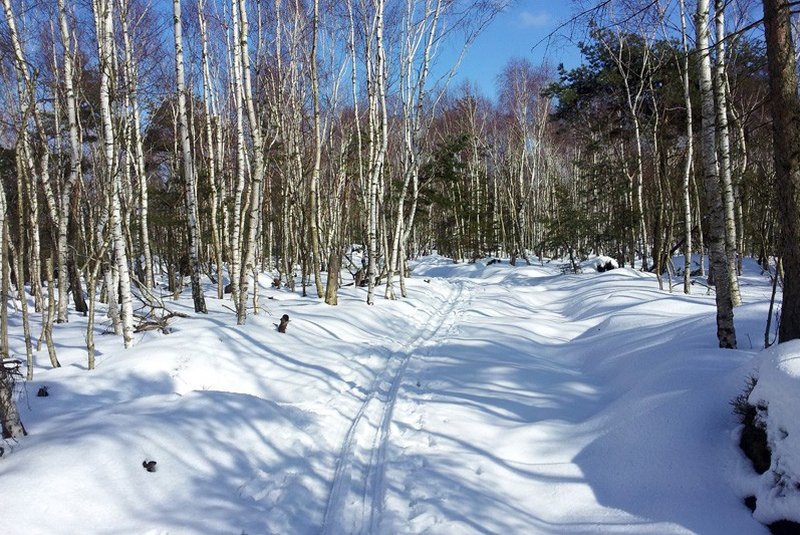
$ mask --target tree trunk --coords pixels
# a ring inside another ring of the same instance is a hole
[[[319,0],[314,0],[313,5],[312,38],[310,63],[312,91],[314,138],[314,164],[311,176],[309,196],[309,223],[311,238],[311,257],[315,286],[318,297],[323,297],[324,293],[321,272],[321,255],[319,221],[319,188],[322,146],[321,123],[317,55],[319,20]]]
[[[25,204],[25,188],[23,183],[25,174],[23,170],[22,157],[20,153],[22,149],[21,144],[18,144],[16,163],[17,167],[17,189],[19,240],[19,251],[9,238],[9,246],[11,257],[15,259],[17,278],[16,284],[17,288],[17,297],[21,305],[23,333],[26,354],[27,380],[33,380],[33,356],[28,303],[25,288],[25,268],[23,256],[28,249],[25,238],[27,227],[25,220],[25,212],[23,208]]]
[[[241,55],[238,51],[240,38],[240,23],[238,13],[238,0],[231,0],[232,36],[233,41],[229,46],[229,58],[233,74],[232,78],[235,119],[235,138],[236,162],[235,181],[231,222],[229,274],[231,281],[231,296],[237,312],[237,321],[244,324],[245,318],[246,303],[242,301],[241,296],[240,283],[242,279],[241,272],[247,272],[241,261],[242,251],[241,243],[242,227],[242,208],[245,184],[245,157],[243,93],[243,83],[241,59]]]
[[[68,260],[69,256],[68,245],[68,229],[71,204],[72,191],[80,176],[81,168],[82,152],[77,119],[77,101],[73,85],[74,69],[74,56],[70,44],[70,33],[68,28],[65,4],[65,0],[58,0],[59,18],[61,41],[64,52],[64,84],[66,93],[67,117],[69,127],[70,147],[70,172],[61,194],[60,215],[58,223],[57,252],[59,279],[59,291],[57,319],[59,323],[68,321]]]
[[[218,218],[219,192],[217,181],[217,152],[215,148],[212,117],[216,117],[213,101],[210,68],[210,62],[204,10],[206,1],[200,0],[198,7],[199,24],[201,37],[202,53],[203,85],[203,96],[205,123],[205,132],[208,154],[208,178],[211,191],[210,203],[211,207],[211,228],[212,242],[217,278],[217,296],[219,300],[224,298],[223,255]]]
[[[243,259],[240,271],[239,293],[240,293],[237,324],[244,324],[246,316],[247,288],[248,270],[256,267],[255,256],[255,251],[259,233],[262,202],[262,191],[265,169],[265,148],[262,136],[259,116],[256,111],[252,89],[250,61],[248,42],[248,21],[245,0],[238,0],[238,15],[240,19],[240,29],[238,45],[236,49],[241,61],[242,77],[241,81],[243,88],[242,92],[243,104],[247,114],[253,146],[254,158],[249,190],[249,213],[246,227],[248,231],[243,242]]]
[[[737,274],[737,239],[736,224],[734,212],[734,189],[731,169],[730,136],[728,121],[728,106],[725,88],[725,45],[724,10],[725,0],[715,0],[716,52],[716,64],[714,80],[714,87],[716,110],[716,122],[718,129],[718,145],[721,188],[725,222],[725,243],[731,298],[734,307],[742,304]]]
[[[58,360],[52,335],[56,304],[55,299],[55,292],[53,276],[53,270],[54,264],[52,258],[47,258],[46,263],[48,290],[48,298],[47,309],[43,316],[42,327],[50,361],[52,366],[56,368],[61,366]]]
[[[9,356],[8,337],[8,324],[9,270],[9,247],[10,241],[5,192],[0,183],[0,427],[3,438],[15,439],[27,434],[20,419],[13,393],[14,378],[11,371],[5,366],[6,360]]]
[[[195,312],[202,313],[207,313],[206,305],[200,280],[201,270],[198,247],[199,243],[198,215],[194,169],[186,105],[186,90],[184,73],[181,13],[180,0],[173,0],[173,19],[175,52],[176,56],[176,81],[177,85],[179,134],[181,139],[181,148],[188,230],[188,248],[192,293]]]
[[[124,75],[127,83],[128,97],[130,101],[133,149],[133,167],[138,187],[138,215],[140,231],[139,235],[141,252],[144,260],[143,273],[143,282],[145,290],[152,290],[155,284],[149,225],[149,198],[144,154],[141,116],[138,93],[138,59],[128,32],[129,17],[127,13],[131,0],[120,0],[124,7],[125,13],[120,14],[125,55]],[[146,291],[147,297],[151,299],[150,291]]]
[[[779,333],[779,342],[800,338],[800,166],[800,107],[798,103],[796,66],[792,33],[790,8],[788,0],[763,0],[765,31],[766,37],[773,125],[774,156],[779,219],[781,223],[779,254],[784,269],[783,300]]]
[[[706,241],[708,245],[710,269],[715,275],[717,315],[717,335],[720,348],[736,348],[736,340],[733,316],[733,309],[727,272],[728,266],[725,248],[725,224],[717,162],[715,131],[715,115],[709,47],[709,0],[698,0],[695,24],[696,33],[697,61],[700,89],[704,179],[709,225]]]
[[[693,168],[694,151],[693,120],[689,72],[690,68],[689,51],[687,37],[684,0],[679,0],[681,24],[681,41],[683,53],[683,62],[682,75],[684,99],[686,111],[686,136],[687,140],[686,159],[684,169],[682,186],[684,219],[684,263],[683,290],[685,294],[691,294],[691,256],[693,251],[692,244],[692,228],[691,179]]]

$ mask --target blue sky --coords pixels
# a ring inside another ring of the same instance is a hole
[[[508,60],[514,57],[526,58],[538,65],[546,60],[554,67],[563,62],[568,68],[580,65],[580,56],[576,44],[582,37],[581,28],[576,28],[570,42],[570,27],[563,28],[550,42],[546,42],[546,37],[563,23],[569,20],[573,13],[573,6],[569,0],[515,0],[504,12],[500,13],[478,38],[467,53],[456,78],[455,85],[467,79],[476,84],[485,96],[494,97],[496,78]]]

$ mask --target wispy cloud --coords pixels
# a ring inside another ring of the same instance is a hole
[[[551,22],[551,18],[549,14],[545,12],[533,12],[525,10],[521,12],[516,22],[520,27],[527,28],[533,28],[546,26]]]

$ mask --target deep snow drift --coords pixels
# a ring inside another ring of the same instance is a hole
[[[364,305],[365,289],[344,287],[337,308],[284,290],[261,287],[262,313],[240,328],[226,303],[208,297],[209,315],[193,315],[188,288],[180,301],[165,300],[168,308],[192,315],[172,322],[169,336],[154,331],[138,335],[135,348],[127,350],[98,324],[98,367],[87,372],[83,337],[86,319],[72,313],[70,323],[55,328],[61,369],[50,369],[45,349],[38,353],[34,381],[26,384],[19,405],[29,436],[7,448],[0,462],[3,533],[332,533],[767,533],[741,501],[758,479],[737,446],[738,424],[729,405],[764,356],[759,354],[771,288],[752,263],[741,282],[745,305],[735,310],[740,351],[716,348],[713,296],[698,286],[692,296],[659,291],[654,276],[627,269],[563,276],[555,265],[457,264],[437,256],[417,262],[406,299]],[[19,316],[12,317],[13,352],[24,355]],[[284,312],[292,318],[286,334],[277,333],[276,324]],[[143,469],[145,459],[158,462],[155,473]],[[48,386],[50,397],[34,396],[41,385]],[[786,454],[786,463],[797,463],[797,450]]]

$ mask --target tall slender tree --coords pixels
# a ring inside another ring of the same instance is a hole
[[[733,304],[731,299],[727,257],[725,247],[725,224],[718,168],[716,139],[715,112],[709,40],[709,0],[698,0],[695,21],[697,67],[699,78],[701,106],[702,156],[705,192],[708,214],[709,227],[706,241],[708,245],[710,268],[714,275],[717,311],[717,336],[721,348],[736,348],[736,337],[733,319]]]
[[[134,332],[131,287],[126,242],[123,230],[121,198],[121,180],[117,159],[117,147],[113,122],[111,101],[112,97],[112,85],[115,72],[113,55],[114,37],[113,20],[113,4],[111,0],[93,0],[92,4],[97,38],[98,53],[100,60],[100,112],[102,124],[102,136],[105,180],[109,190],[110,205],[109,218],[113,256],[117,275],[108,287],[110,301],[115,302],[119,294],[121,306],[121,325],[125,348],[132,346]]]
[[[763,3],[773,124],[773,149],[776,179],[775,188],[777,192],[779,219],[781,223],[779,251],[784,270],[783,300],[779,331],[779,343],[800,338],[800,106],[798,102],[798,86],[796,70],[795,49],[792,33],[790,2],[786,0],[764,0]]]
[[[207,313],[206,305],[200,280],[201,270],[199,255],[199,231],[195,171],[189,129],[189,118],[186,105],[186,88],[184,66],[181,9],[181,0],[173,0],[173,20],[176,63],[176,75],[179,131],[181,151],[188,230],[188,251],[190,268],[191,284],[195,312]]]

